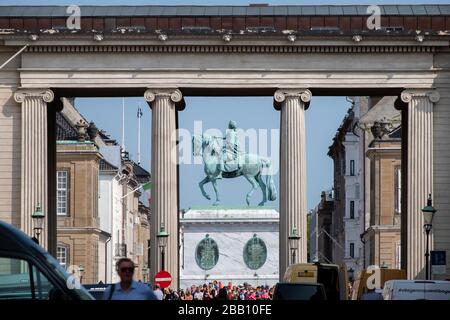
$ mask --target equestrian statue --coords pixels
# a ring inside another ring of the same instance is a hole
[[[212,136],[206,134],[198,135],[194,135],[192,140],[193,144],[193,152],[194,156],[202,156],[204,165],[205,178],[198,183],[203,196],[210,201],[211,197],[204,191],[204,185],[210,182],[214,188],[216,199],[213,205],[216,206],[220,203],[217,180],[224,178],[235,178],[243,175],[251,184],[251,189],[246,196],[246,203],[250,206],[250,199],[253,193],[259,186],[263,195],[263,199],[257,206],[264,206],[267,200],[274,201],[277,197],[277,191],[273,179],[271,169],[271,163],[269,159],[258,155],[241,152],[240,146],[237,133],[237,125],[235,121],[230,121],[225,138]],[[268,173],[265,182],[262,177],[262,171],[266,168]]]

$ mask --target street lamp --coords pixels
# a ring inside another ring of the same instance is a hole
[[[288,238],[289,240],[289,245],[291,252],[292,261],[291,264],[294,264],[296,259],[296,253],[298,249],[298,241],[300,238],[300,236],[298,234],[297,228],[294,226]]]
[[[165,266],[164,267],[165,252],[165,248],[167,245],[168,237],[169,235],[165,230],[164,224],[160,226],[160,231],[157,235],[158,240],[158,244],[160,248],[161,252],[161,270],[164,270]]]
[[[432,222],[435,214],[437,210],[432,206],[432,201],[431,194],[429,194],[427,202],[427,206],[425,206],[422,210],[424,222],[424,226],[423,226],[426,233],[426,250],[425,254],[426,266],[426,280],[430,279],[429,278],[429,235],[432,228]]]
[[[34,212],[31,215],[34,227],[33,229],[34,231],[34,236],[37,243],[39,244],[40,236],[42,232],[43,228],[45,215],[42,211],[40,203],[38,203],[36,207]]]
[[[353,282],[354,278],[354,270],[355,269],[352,268],[348,269],[348,276],[350,281]]]
[[[83,265],[79,265],[78,268],[78,269],[80,276],[80,283],[81,285],[82,281],[85,269]]]
[[[148,268],[144,266],[142,269],[143,282],[145,282],[143,283],[147,282],[148,270]]]

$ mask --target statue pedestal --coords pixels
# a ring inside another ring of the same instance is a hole
[[[180,261],[180,288],[184,289],[193,285],[202,285],[216,280],[221,281],[224,287],[230,282],[235,286],[246,282],[254,286],[267,285],[271,286],[279,281],[279,214],[276,210],[268,208],[213,208],[191,209],[180,216],[181,240]]]

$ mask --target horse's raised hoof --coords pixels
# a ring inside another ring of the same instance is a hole
[[[257,205],[261,207],[264,206],[265,202],[261,202]]]
[[[208,194],[204,194],[204,196],[207,200],[211,200],[210,196]]]
[[[246,200],[247,206],[250,206],[250,200],[247,198]]]

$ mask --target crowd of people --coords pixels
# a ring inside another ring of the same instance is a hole
[[[264,286],[258,286],[254,287],[247,283],[239,285],[233,285],[229,282],[225,287],[220,281],[216,281],[201,285],[193,285],[185,289],[181,289],[177,291],[169,288],[161,289],[158,284],[154,286],[154,293],[159,300],[272,300],[274,287]]]
[[[240,285],[234,285],[230,282],[225,286],[219,281],[215,281],[198,286],[194,285],[188,288],[176,291],[169,288],[161,289],[157,283],[153,288],[149,284],[133,280],[134,276],[135,264],[130,258],[120,258],[116,264],[116,270],[120,278],[120,282],[108,286],[103,293],[102,300],[271,300],[273,297],[274,287],[264,286],[258,286],[254,287],[247,283]]]

